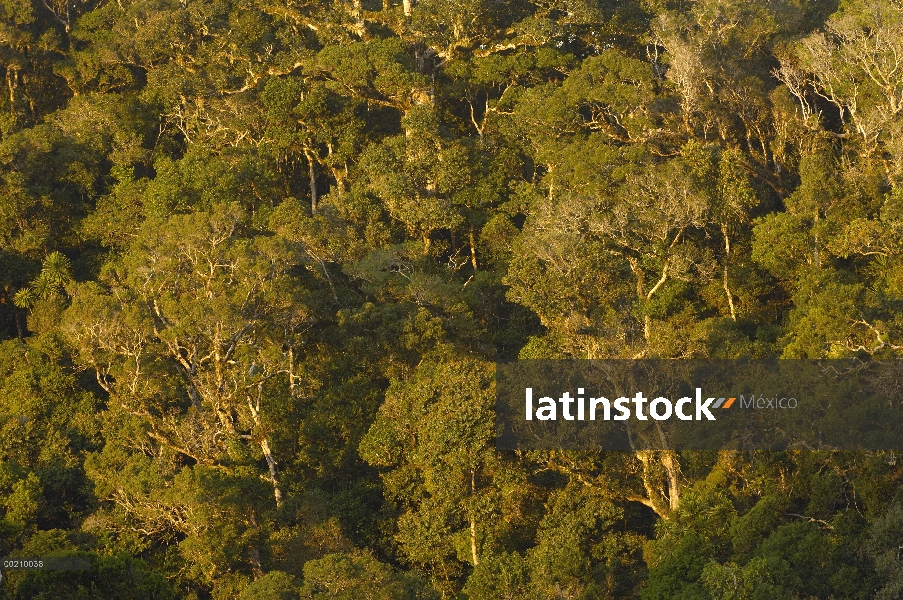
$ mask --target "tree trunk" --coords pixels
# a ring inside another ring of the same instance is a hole
[[[477,541],[475,517],[471,513],[470,524],[470,536],[472,559],[473,566],[477,566],[479,563],[477,545]],[[475,496],[476,492],[475,481],[475,476],[476,468],[472,466],[471,473],[471,497]]]
[[[263,438],[260,443],[260,446],[266,460],[270,474],[270,479],[274,489],[274,495],[277,507],[281,507],[283,500],[283,496],[278,482],[276,468],[276,463],[273,457],[267,438]]]
[[[332,167],[333,176],[336,182],[336,188],[339,196],[344,196],[346,189],[346,173],[341,169]]]
[[[267,438],[261,437],[259,443],[262,452],[267,463],[270,477],[269,479],[274,489],[274,495],[277,507],[281,507],[283,500],[283,495],[278,480],[275,460]],[[261,428],[260,411],[260,395],[262,395],[262,382],[258,387],[258,398],[256,406],[252,403],[250,395],[247,399],[248,404],[255,427],[259,430]]]
[[[289,370],[288,374],[289,378],[290,394],[293,399],[295,396],[295,389],[294,360],[294,355],[293,346],[289,346],[288,353],[289,366]]]
[[[646,299],[643,273],[636,258],[628,257],[627,259],[628,263],[636,278],[636,294],[638,299],[642,304]],[[647,342],[650,338],[651,330],[651,319],[649,315],[645,315],[643,320],[644,328],[644,337]]]
[[[679,505],[680,488],[679,471],[679,465],[675,451],[668,450],[661,453],[661,461],[665,470],[668,486],[668,497],[670,512],[676,511]]]
[[[305,155],[308,161],[309,169],[309,173],[311,201],[311,206],[312,212],[316,212],[317,209],[318,199],[316,181],[316,174],[314,160],[311,152],[305,149]]]
[[[14,110],[15,96],[15,91],[17,87],[17,71],[11,68],[7,68],[7,83],[9,91],[10,105],[12,111]]]
[[[475,239],[474,227],[475,226],[471,225],[469,235],[469,240],[471,256],[471,262],[475,272],[478,268],[477,256],[476,252]]]
[[[362,4],[362,0],[353,0],[352,5],[352,16],[354,20],[354,32],[359,38],[364,39],[367,35],[366,26],[363,17]]]
[[[252,574],[254,582],[264,576],[264,571],[262,566],[261,555],[258,545],[252,543],[249,549],[250,559],[252,567]],[[255,512],[251,511],[251,523],[255,528],[259,527]]]
[[[479,562],[477,550],[476,527],[475,521],[472,516],[470,523],[471,548],[472,556],[472,562],[473,566],[477,566]]]
[[[264,576],[264,572],[262,566],[261,557],[260,552],[256,545],[251,547],[250,552],[250,560],[252,567],[252,575],[255,581]]]
[[[647,505],[659,516],[664,519],[668,518],[670,511],[670,503],[666,503],[662,493],[656,487],[656,483],[654,479],[652,464],[653,451],[647,450],[639,450],[635,454],[642,464],[642,475],[641,477],[648,501]]]
[[[18,341],[21,343],[24,343],[24,333],[21,320],[21,316],[20,311],[16,308],[14,308],[14,318],[17,330]]]
[[[731,317],[733,321],[736,321],[736,312],[731,291],[729,285],[729,275],[728,275],[730,251],[730,240],[726,225],[722,225],[722,232],[724,237],[725,249],[725,257],[723,267],[723,285],[728,301]]]
[[[632,257],[628,257],[628,262],[636,278],[636,291],[638,299],[642,303],[647,303],[669,278],[670,258],[666,258],[663,267],[661,277],[649,291],[645,293],[645,284],[644,275],[637,259]],[[648,343],[651,335],[651,317],[648,315],[644,315],[644,337]]]
[[[656,476],[655,461],[655,452],[651,450],[637,450],[636,455],[642,464],[642,472],[641,479],[649,502],[642,502],[650,507],[658,516],[664,519],[669,518],[671,511],[671,500],[665,496],[664,490],[659,487],[660,479]]]
[[[679,506],[680,492],[680,469],[676,453],[671,450],[660,451],[648,450],[637,450],[635,454],[642,464],[642,481],[648,500],[633,498],[649,507],[659,516],[664,519],[668,519]],[[662,480],[661,480],[663,474],[667,490],[661,486]],[[663,469],[664,474],[657,468],[659,463]]]
[[[403,0],[403,11],[405,16],[410,17],[412,14],[413,0]]]

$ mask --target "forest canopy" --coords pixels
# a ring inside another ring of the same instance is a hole
[[[897,0],[10,0],[0,0],[0,384],[0,556],[80,556],[91,561],[87,572],[3,572],[3,598],[240,599],[582,599],[899,598],[903,592],[903,467],[893,452],[500,451],[494,441],[494,362],[504,359],[897,358],[903,350],[903,3]]]

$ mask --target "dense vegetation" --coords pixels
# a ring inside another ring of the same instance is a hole
[[[903,4],[897,0],[424,0],[1,0],[0,5],[0,415],[0,555],[82,554],[93,569],[75,573],[4,573],[3,598],[486,599],[547,598],[899,598],[903,593],[903,466],[893,452],[675,453],[498,452],[493,444],[493,363],[501,357],[894,357],[903,347]]]

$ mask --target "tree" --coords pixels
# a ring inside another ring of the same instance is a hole
[[[369,600],[398,600],[405,599],[428,600],[439,598],[438,594],[420,577],[415,573],[397,573],[389,566],[365,554],[332,554],[318,560],[308,562],[304,569],[304,584],[300,591],[300,598],[304,599],[317,600],[329,598],[343,599],[363,598]]]
[[[372,464],[389,469],[383,476],[387,493],[399,503],[403,511],[399,519],[397,538],[406,557],[411,563],[429,568],[433,575],[447,585],[462,573],[463,564],[479,565],[482,553],[492,548],[510,534],[510,525],[498,521],[498,516],[514,510],[524,501],[523,473],[489,446],[492,433],[490,383],[491,373],[485,364],[468,358],[437,354],[418,367],[410,381],[398,381],[389,392],[388,399],[361,445],[361,455]],[[426,414],[434,415],[432,419],[423,419]]]
[[[214,494],[222,499],[224,510],[252,511],[248,525],[258,529],[255,481],[266,479],[278,508],[286,497],[278,475],[278,448],[273,449],[268,405],[277,400],[292,403],[299,377],[292,356],[295,337],[311,316],[302,303],[305,292],[287,272],[295,260],[286,243],[279,238],[242,235],[242,212],[234,206],[216,206],[214,212],[172,217],[160,225],[147,223],[120,263],[107,270],[103,287],[95,283],[76,286],[63,326],[80,353],[78,359],[95,373],[97,383],[109,396],[110,415],[130,431],[123,440],[108,444],[93,472],[106,497],[152,535],[172,530],[186,534],[208,527],[180,512]],[[123,485],[108,470],[142,468],[148,477],[170,479],[179,491],[169,494],[150,486]],[[253,538],[243,538],[252,545],[249,561],[259,571],[261,558]],[[139,456],[128,458],[121,452],[131,445],[144,449]],[[255,455],[264,460],[266,476],[257,471]],[[204,518],[216,519],[216,509]]]

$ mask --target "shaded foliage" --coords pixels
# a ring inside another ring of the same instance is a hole
[[[901,473],[896,453],[500,452],[493,441],[494,360],[505,358],[788,358],[897,357],[903,349],[903,13],[899,0],[820,1],[658,0],[348,0],[220,0],[4,0],[0,2],[0,424],[0,555],[82,555],[92,567],[77,573],[4,573],[2,594],[15,598],[301,599],[306,598],[897,598],[903,589]]]

